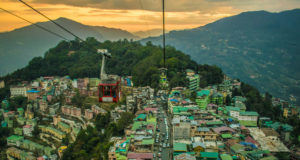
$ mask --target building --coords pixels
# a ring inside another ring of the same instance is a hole
[[[251,111],[247,111],[245,112],[240,112],[238,119],[240,124],[244,126],[255,127],[257,126],[257,122],[259,114],[257,112]]]
[[[0,88],[4,88],[5,86],[5,82],[4,81],[0,81]]]
[[[23,86],[12,86],[14,87],[10,87],[10,89],[11,97],[22,96],[27,97],[27,87]]]
[[[234,117],[232,118],[237,118],[238,120],[240,112],[240,108],[238,107],[227,106],[225,107],[229,114],[229,116]]]
[[[28,100],[32,100],[32,101],[36,100],[39,95],[40,91],[39,91],[32,89],[27,91],[27,96]]]
[[[190,123],[186,122],[182,122],[174,124],[173,125],[173,136],[174,140],[183,139],[189,139],[191,138],[191,134],[190,131],[191,127]]]
[[[46,126],[48,127],[40,125],[38,126],[40,130],[41,129],[42,132],[48,133],[55,136],[56,138],[61,139],[65,138],[66,137],[66,133],[63,132],[50,126]]]
[[[59,129],[64,132],[66,133],[70,133],[71,131],[71,127],[65,123],[61,122],[58,122],[57,124]]]
[[[24,139],[24,137],[23,136],[13,135],[7,138],[7,145],[11,146],[15,146],[20,147]]]
[[[17,135],[22,136],[23,134],[23,129],[21,128],[14,128],[14,134]]]
[[[41,111],[43,112],[47,111],[48,107],[48,105],[47,101],[43,100],[40,100],[39,105]]]
[[[189,81],[187,82],[189,82],[188,86],[190,90],[195,91],[199,90],[200,86],[200,76],[196,74],[195,75],[189,76],[187,76],[187,77]]]
[[[26,125],[24,126],[23,127],[23,132],[25,136],[29,136],[32,137],[32,132],[34,129],[32,125]]]
[[[93,118],[93,111],[90,109],[85,109],[85,118],[89,120]]]
[[[201,109],[205,110],[210,101],[209,95],[210,97],[210,91],[208,90],[200,90],[202,91],[198,91],[197,94],[196,102],[197,104],[200,108]]]
[[[211,131],[209,128],[205,127],[192,127],[191,132],[191,136],[194,137],[200,137],[205,141],[216,141],[217,139],[217,134]]]

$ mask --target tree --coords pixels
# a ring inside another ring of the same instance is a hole
[[[133,122],[134,115],[131,113],[127,112],[123,112],[122,114],[121,112],[121,116],[117,123],[118,132],[122,134],[124,133],[124,129],[130,124]]]

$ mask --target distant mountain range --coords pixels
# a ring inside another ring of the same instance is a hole
[[[163,33],[162,29],[153,29],[149,30],[141,31],[133,32],[133,34],[141,38],[145,38],[159,36],[163,34],[162,31]],[[167,34],[169,31],[166,31]]]
[[[46,51],[50,48],[56,45],[62,39],[40,29],[33,25],[30,25],[25,27],[13,30],[14,31],[0,33],[0,76],[11,72],[23,67],[34,57],[39,56],[43,56]],[[80,23],[64,18],[59,18],[55,20],[55,21],[71,31],[84,40],[87,37],[95,37],[98,41],[111,40],[113,41],[121,39],[137,39],[140,38],[124,30],[104,27],[102,26],[92,26],[84,25]],[[72,40],[75,38],[56,26],[51,22],[46,22],[36,23],[54,32],[64,36],[68,39]]]
[[[221,19],[217,21],[198,28],[179,31],[172,31],[166,35],[166,43],[175,47],[190,55],[192,59],[201,64],[214,64],[221,67],[225,73],[232,77],[238,78],[245,82],[253,85],[262,91],[271,93],[272,95],[289,100],[290,96],[295,96],[298,106],[300,103],[300,15],[300,9],[296,9],[277,13],[271,13],[264,11],[247,12],[231,17]],[[142,42],[152,41],[155,44],[161,45],[162,36],[159,37],[153,37],[142,40]]]

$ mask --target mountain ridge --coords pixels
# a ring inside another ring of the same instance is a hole
[[[55,45],[62,40],[62,39],[45,31],[40,29],[33,25],[29,25],[24,27],[5,32],[0,32],[0,64],[2,65],[0,69],[0,76],[11,72],[23,67],[34,57],[38,56],[42,56],[47,50]],[[134,35],[127,31],[119,29],[111,28],[100,26],[90,26],[82,24],[70,19],[61,17],[55,20],[55,21],[77,35],[79,37],[83,39],[90,37],[94,37],[100,41],[108,40],[115,41],[121,39],[137,39],[138,37]],[[37,22],[37,24],[50,30],[70,40],[74,39],[74,37],[68,33],[64,31],[49,21],[45,22]]]
[[[277,13],[273,13],[265,11],[256,11],[246,12],[233,16],[224,18],[208,24],[204,26],[180,31],[172,31],[166,35],[166,44],[173,46],[191,56],[191,58],[201,64],[205,64],[216,65],[222,68],[225,73],[234,78],[239,78],[249,84],[253,85],[263,92],[269,92],[275,96],[288,100],[291,95],[297,97],[297,104],[300,105],[300,72],[298,72],[300,56],[298,53],[300,49],[300,33],[298,29],[300,26],[300,9],[293,9],[295,10],[284,11]],[[147,38],[140,41],[144,43],[150,41],[156,44],[160,44],[162,36]]]

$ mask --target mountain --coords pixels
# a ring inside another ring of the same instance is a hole
[[[49,48],[56,45],[62,39],[49,33],[45,31],[40,29],[33,25],[29,25],[9,32],[4,32],[0,33],[0,76],[4,75],[17,69],[23,67],[34,57],[43,55]],[[84,40],[87,37],[94,37],[100,41],[109,40],[113,41],[126,38],[127,39],[134,39],[139,38],[124,30],[104,27],[100,26],[90,26],[82,24],[66,18],[59,18],[54,21],[63,26]],[[56,26],[52,22],[44,22],[36,23],[48,29],[65,37],[70,40],[74,39],[74,37]]]
[[[125,40],[113,42],[109,41],[99,42],[94,38],[89,37],[85,42],[82,42],[75,40],[69,42],[63,41],[59,43],[56,47],[52,48],[46,52],[44,57],[35,57],[29,62],[27,66],[12,73],[4,77],[0,78],[0,80],[4,80],[7,85],[19,83],[21,81],[30,81],[41,76],[63,76],[68,75],[72,78],[89,77],[99,77],[101,59],[101,55],[97,53],[96,48],[104,48],[108,49],[112,56],[105,64],[107,73],[123,76],[132,75],[135,86],[149,86],[157,88],[160,77],[160,73],[159,68],[161,68],[163,63],[162,60],[163,59],[162,48],[151,44],[143,45],[138,42]],[[170,86],[181,86],[185,85],[185,69],[191,69],[198,70],[203,77],[207,77],[202,79],[203,85],[212,84],[217,84],[222,82],[224,76],[222,70],[216,66],[198,65],[195,61],[191,60],[189,56],[179,51],[172,47],[168,47],[165,52],[170,56],[166,58],[166,65],[168,68],[168,78]]]
[[[162,35],[162,29],[150,29],[152,30],[139,31],[131,33],[141,38],[153,37]],[[166,31],[167,34],[169,31]]]
[[[296,9],[277,13],[272,13],[264,11],[245,12],[238,15],[221,19],[217,21],[198,28],[178,31],[172,31],[166,35],[166,43],[173,46],[182,51],[190,55],[192,59],[201,64],[214,64],[222,68],[225,73],[232,77],[238,78],[247,83],[255,86],[261,91],[270,93],[275,96],[288,100],[291,95],[295,96],[298,106],[300,103],[300,53],[300,19],[300,9]],[[155,44],[161,44],[162,36],[143,39],[142,42],[152,41]]]

